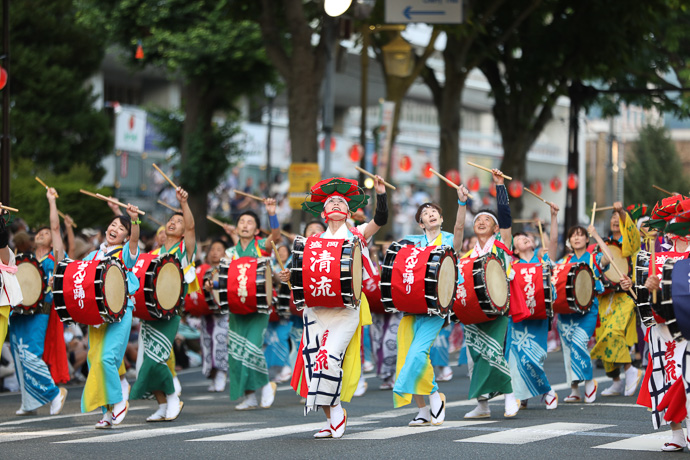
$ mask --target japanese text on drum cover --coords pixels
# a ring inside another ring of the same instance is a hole
[[[331,263],[337,259],[328,248],[338,248],[338,241],[328,242],[325,249],[322,246],[322,241],[311,241],[308,249],[323,249],[316,257],[310,257],[310,270],[313,272],[326,273],[330,273],[331,269]],[[309,285],[312,297],[319,297],[323,296],[332,297],[337,295],[332,290],[332,280],[327,277],[322,275],[320,279],[310,278],[311,282],[314,283]]]
[[[406,258],[405,263],[405,270],[402,275],[402,281],[405,286],[406,291],[407,295],[411,293],[411,287],[414,283],[414,269],[418,262],[418,255],[422,250],[416,247],[411,250],[410,255]]]
[[[84,304],[85,292],[83,286],[83,282],[86,276],[86,269],[89,265],[89,261],[82,261],[78,263],[77,270],[73,276],[74,287],[73,292],[74,296],[74,300],[78,302],[80,309],[84,309]]]

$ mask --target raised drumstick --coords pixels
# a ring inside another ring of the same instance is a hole
[[[64,221],[66,217],[65,214],[58,210],[58,214]],[[76,223],[72,222],[71,226],[74,228],[78,228],[77,227]]]
[[[243,192],[236,189],[233,189],[234,193],[259,201],[263,202],[264,200],[264,198],[258,197],[258,196]]]
[[[674,195],[674,193],[657,186],[658,185],[652,185],[652,187],[656,189],[669,195]]]
[[[375,179],[375,175],[355,165],[354,168],[359,172],[373,179]],[[396,187],[389,183],[384,180],[383,182],[385,186],[393,190],[396,190]]]
[[[467,162],[468,166],[469,165],[485,171],[493,174],[493,171],[490,169],[472,162],[468,161]],[[512,177],[506,175],[502,173],[501,172],[501,176],[505,179],[510,180],[512,180]]]
[[[213,223],[219,226],[223,227],[227,224],[225,224],[219,220],[209,215],[206,215],[207,219]]]
[[[614,262],[614,260],[607,246],[603,244],[600,248],[604,254],[608,259],[610,264],[616,272],[621,280],[624,276],[618,267]],[[627,290],[633,298],[637,301],[637,297],[631,286],[631,288]]]
[[[460,188],[461,187],[439,173],[434,169],[429,167],[429,171],[445,182],[450,186],[456,189],[456,190]],[[467,195],[469,198],[474,199],[474,196],[469,193]]]
[[[173,188],[177,189],[179,187],[159,168],[154,162],[152,165],[163,177]]]
[[[0,204],[0,209],[1,209],[13,212],[19,212],[19,210],[15,208],[7,206],[1,205]]]
[[[544,199],[544,198],[537,194],[527,187],[523,187],[523,190],[527,192],[540,200],[546,204],[550,206],[551,206],[551,203]]]
[[[593,205],[591,217],[591,220],[590,225],[593,225],[594,223],[596,211],[597,210],[596,206],[596,202],[594,202]]]
[[[182,212],[182,210],[178,208],[176,208],[160,200],[156,200],[158,204],[163,206],[174,212]]]
[[[109,202],[126,208],[128,205],[117,200],[113,198],[107,197],[103,195],[96,193],[96,198],[100,199],[104,201],[108,201]],[[138,210],[137,213],[141,215],[145,215],[146,214],[143,210]]]
[[[271,240],[271,243],[273,251],[276,255],[276,259],[281,269],[281,271],[285,269],[284,265],[278,254],[278,252],[275,244],[273,240]],[[290,290],[292,290],[292,287],[290,282],[288,279],[287,284]]]
[[[49,186],[44,182],[37,176],[35,176],[35,180],[38,182],[47,189],[49,189]],[[59,198],[57,191],[53,195],[57,198]]]

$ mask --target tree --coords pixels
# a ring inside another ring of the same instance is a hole
[[[11,116],[12,160],[29,159],[38,167],[63,174],[79,163],[90,165],[85,171],[87,177],[96,182],[102,178],[101,158],[110,151],[112,144],[108,120],[105,114],[94,109],[95,98],[86,82],[98,69],[104,55],[105,41],[99,30],[78,20],[72,0],[28,0],[20,2],[12,2],[10,10],[11,74]]]
[[[647,125],[640,132],[639,138],[632,148],[632,155],[627,156],[624,183],[624,191],[625,203],[629,204],[638,203],[645,203],[652,207],[655,203],[668,195],[651,187],[652,184],[663,184],[663,188],[684,194],[690,190],[690,183],[682,174],[674,173],[682,171],[683,167],[677,152],[667,130],[662,126]]]
[[[134,67],[156,66],[167,70],[172,78],[181,78],[183,85],[183,109],[185,114],[179,148],[179,167],[182,172],[181,183],[190,193],[190,206],[194,212],[198,234],[203,238],[206,233],[207,194],[224,173],[227,165],[226,151],[220,148],[217,127],[214,117],[233,109],[238,97],[262,91],[267,82],[273,81],[274,73],[264,50],[258,25],[249,21],[236,19],[229,12],[229,0],[201,0],[193,2],[178,0],[163,2],[152,0],[110,0],[106,25],[115,41],[133,52],[139,42],[144,50],[144,58],[136,61],[133,53],[128,62]],[[91,6],[100,6],[97,19],[91,14],[92,21],[103,21],[104,2],[91,0]]]

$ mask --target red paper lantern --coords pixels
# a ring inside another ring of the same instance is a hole
[[[550,182],[550,187],[553,192],[557,192],[561,189],[562,185],[562,181],[559,178],[555,176]]]
[[[373,167],[377,167],[378,165],[378,156],[377,152],[374,152],[372,156],[372,163]]]
[[[571,190],[575,190],[578,186],[579,180],[577,174],[573,173],[568,174],[567,188]]]
[[[480,187],[480,181],[478,177],[476,176],[472,176],[468,181],[467,185],[468,189],[472,192],[476,192],[479,191]]]
[[[460,184],[461,180],[460,174],[458,170],[456,169],[450,169],[452,170],[448,170],[445,174],[445,177],[455,184]]]
[[[488,196],[484,196],[482,199],[482,202],[484,206],[488,206],[489,205],[491,200],[490,199]]]
[[[412,166],[412,162],[409,156],[407,155],[403,155],[400,160],[399,163],[399,167],[401,171],[406,172],[410,171],[410,170]]]
[[[1,90],[6,86],[8,79],[8,74],[7,72],[4,68],[0,67],[0,90]]]
[[[135,59],[140,60],[144,58],[144,53],[142,44],[139,41],[135,54]]]
[[[496,197],[496,186],[494,182],[491,182],[490,186],[489,187],[489,193],[492,197]]]
[[[534,181],[529,185],[530,190],[538,195],[541,195],[543,190],[543,186],[541,182],[542,181]]]
[[[426,162],[423,169],[423,174],[425,178],[430,178],[434,175],[433,174],[430,170],[434,168],[430,162]]]
[[[361,149],[359,145],[357,144],[353,144],[350,149],[349,152],[349,157],[351,161],[355,162],[359,162],[361,158]]]
[[[508,191],[511,197],[515,198],[519,198],[522,195],[523,191],[523,186],[522,182],[518,180],[515,180],[510,182],[508,186]]]
[[[336,146],[336,142],[335,138],[331,137],[330,147],[330,151],[332,152],[335,150]],[[322,138],[320,142],[320,149],[323,150],[324,150],[325,144],[325,138]]]

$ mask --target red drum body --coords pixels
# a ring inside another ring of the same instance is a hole
[[[290,279],[293,289],[293,298],[297,308],[312,307],[347,308],[357,309],[360,303],[362,288],[362,252],[360,240],[356,236],[353,240],[327,239],[315,237],[304,238],[298,235],[293,242],[293,258]]]
[[[553,314],[551,274],[550,266],[548,264],[534,263],[518,263],[513,265],[518,286],[524,292],[526,305],[529,309],[531,314],[527,319],[534,320],[552,318]]]
[[[475,324],[490,321],[497,317],[508,314],[510,298],[510,291],[507,276],[500,259],[495,254],[487,254],[477,258],[466,258],[458,260],[458,268],[464,279],[464,283],[459,283],[456,292],[456,297],[453,307],[454,320],[466,324]]]
[[[125,268],[119,259],[107,258],[102,260],[82,261],[74,261],[67,259],[59,262],[55,268],[53,284],[53,296],[55,309],[62,322],[74,322],[87,325],[99,325],[105,323],[119,322],[126,312],[127,296],[127,284],[125,274]]]
[[[135,307],[134,316],[147,321],[166,319],[167,320],[178,314],[184,298],[184,283],[183,274],[180,263],[174,255],[170,254],[159,255],[149,254],[140,254],[135,266],[132,271],[139,280],[141,286],[132,297]]]
[[[16,276],[21,288],[23,300],[22,303],[17,305],[12,308],[13,314],[33,314],[37,312],[42,305],[45,296],[46,286],[46,277],[41,265],[35,255],[30,253],[21,253],[16,256],[17,271]],[[0,281],[0,289],[2,285]]]
[[[579,313],[584,314],[590,309],[595,297],[595,285],[593,273],[590,267],[584,263],[568,263],[564,264],[558,264],[553,268],[552,281],[556,288],[556,299],[553,305],[553,313],[566,314]]]
[[[367,300],[369,307],[371,313],[382,314],[386,313],[384,305],[382,301],[382,297],[380,285],[381,279],[381,275],[378,273],[374,273],[371,277],[363,281],[363,286],[362,288]]]
[[[395,242],[390,245],[385,257],[381,272],[381,288],[382,302],[387,311],[427,315],[447,316],[449,307],[453,303],[455,287],[457,282],[456,257],[452,248],[448,246],[429,246],[421,248],[410,245],[402,245]]]
[[[215,314],[227,313],[227,303],[224,311],[221,310],[218,295],[218,290],[206,291],[203,287],[207,281],[214,283],[219,282],[219,273],[218,269],[213,269],[207,264],[201,264],[196,270],[197,281],[203,290],[188,294],[185,298],[184,307],[185,312],[193,316],[205,316]]]
[[[241,257],[232,261],[222,260],[220,265],[218,298],[221,305],[227,305],[230,313],[241,315],[256,313],[269,314],[272,303],[273,291],[272,272],[269,258]]]
[[[632,278],[633,267],[631,257],[624,257],[622,254],[622,245],[617,241],[611,240],[607,240],[606,243],[613,259],[610,263],[616,265],[622,274],[625,274]],[[606,270],[603,271],[601,280],[604,286],[605,291],[624,292],[620,286],[621,278],[611,264],[609,265]]]

